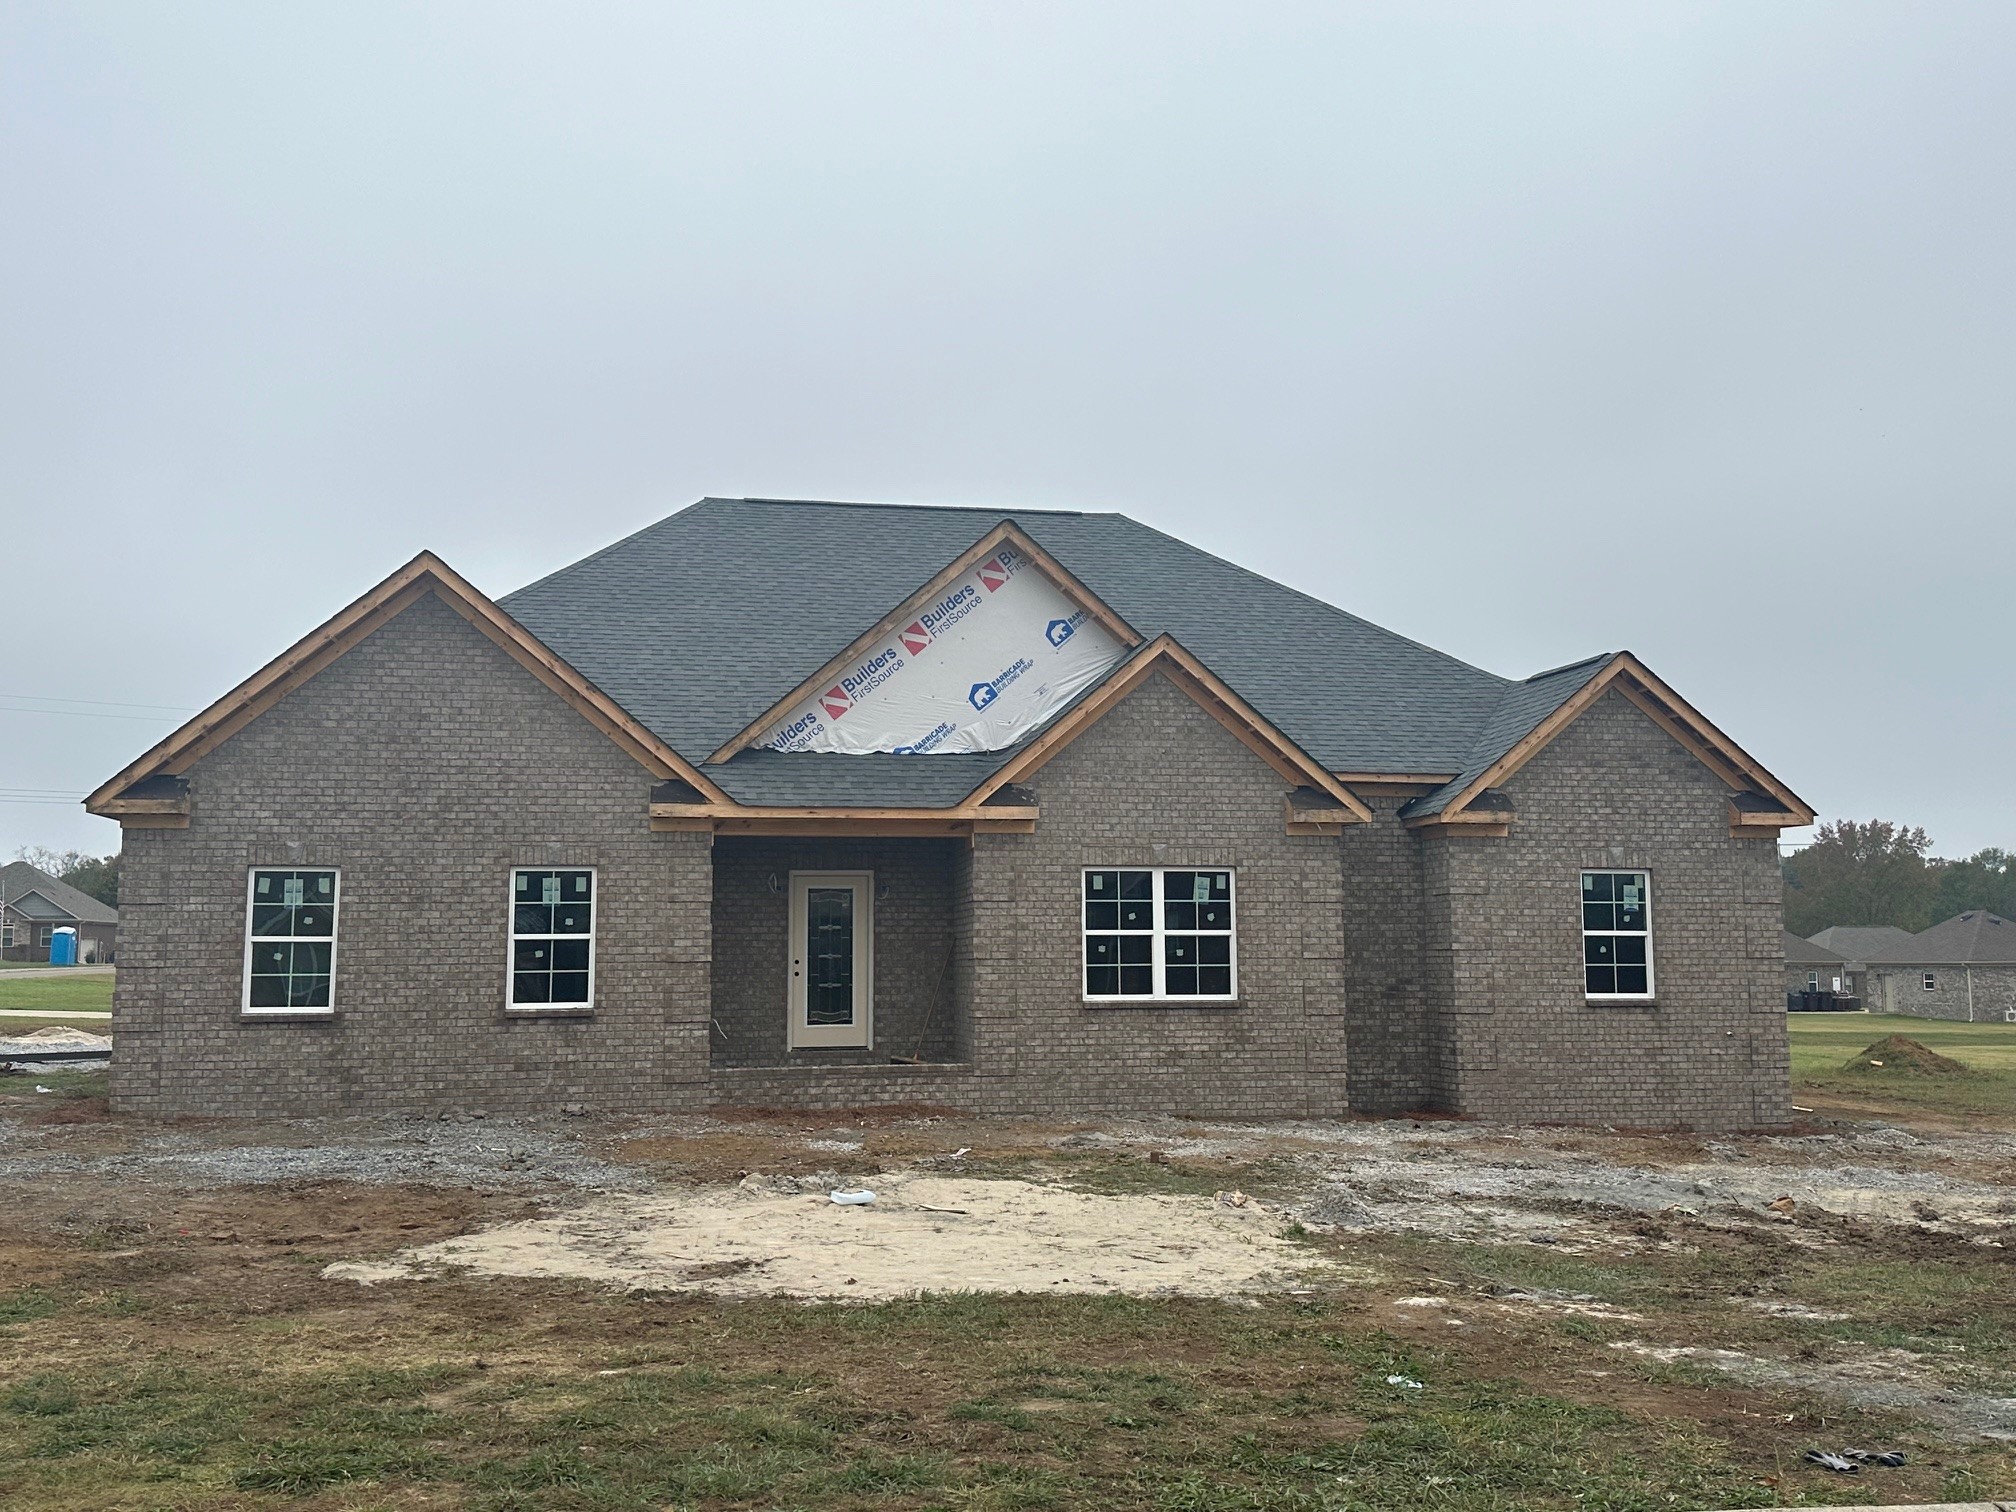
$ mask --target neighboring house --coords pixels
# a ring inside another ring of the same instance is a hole
[[[0,959],[15,961],[49,961],[52,937],[59,928],[71,928],[78,933],[78,962],[85,964],[109,963],[114,959],[119,918],[118,911],[22,860],[0,865]]]
[[[1868,963],[1871,957],[1911,939],[1911,932],[1894,926],[1832,926],[1808,938],[1811,943],[1842,956],[1846,963],[1846,991],[1868,1005]]]
[[[1785,965],[1785,990],[1789,993],[1808,993],[1829,992],[1853,996],[1847,960],[1838,952],[1782,930]]]
[[[2016,1022],[2016,923],[1984,910],[1970,910],[1871,954],[1868,963],[1870,990],[1868,1004],[1871,1011],[1971,1022]]]
[[[1481,671],[1120,516],[709,499],[495,603],[430,554],[421,555],[102,786],[86,804],[124,824],[124,941],[111,1093],[127,1112],[305,1114],[354,1109],[935,1105],[1002,1114],[1167,1113],[1260,1118],[1432,1109],[1491,1118],[1747,1127],[1787,1116],[1778,833],[1813,811],[1626,651],[1515,681]]]

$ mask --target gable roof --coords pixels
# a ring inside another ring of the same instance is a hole
[[[1764,828],[1782,819],[1784,828],[1808,824],[1816,817],[1813,810],[1626,650],[1545,672],[1511,687],[1485,720],[1458,776],[1436,791],[1406,805],[1401,814],[1410,824],[1451,820],[1512,776],[1573,721],[1613,689],[1624,696],[1722,779],[1743,802],[1744,822]]]
[[[1789,965],[1823,965],[1828,966],[1846,964],[1846,958],[1834,950],[1797,936],[1789,931],[1781,930],[1785,961]]]
[[[1838,953],[1846,960],[1866,962],[1875,954],[1913,938],[1910,932],[1894,926],[1832,926],[1810,937],[1811,942]]]
[[[1009,521],[1144,639],[1168,633],[1330,772],[1452,773],[1460,770],[1480,724],[1509,683],[1118,514],[921,507],[709,498],[499,601],[512,615],[673,747],[701,763],[933,579],[989,530]],[[870,758],[850,755],[806,759],[858,767]]]
[[[1954,916],[1915,935],[1908,935],[1865,957],[1869,964],[1954,965],[1977,964],[2016,964],[2016,923],[1984,910],[1972,910]]]
[[[54,877],[25,861],[16,861],[0,865],[0,899],[11,905],[31,889],[59,911],[60,915],[85,923],[115,924],[119,921],[116,909]]]
[[[433,593],[659,777],[686,780],[712,799],[726,799],[707,777],[532,635],[433,553],[424,551],[180,727],[85,798],[86,811],[116,816],[128,790],[155,777],[180,774],[292,690],[309,680],[423,596]]]

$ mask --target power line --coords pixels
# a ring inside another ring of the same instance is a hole
[[[185,706],[171,706],[125,701],[110,701],[73,698],[56,695],[41,695],[24,693],[0,692],[0,698],[18,698],[47,703],[81,704],[101,708],[146,710],[173,713],[191,713],[199,711]]]

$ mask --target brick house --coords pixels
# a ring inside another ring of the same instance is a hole
[[[1466,665],[1117,515],[709,499],[495,603],[424,553],[120,773],[86,801],[126,827],[113,1099],[130,1112],[631,1109],[927,1103],[1000,1113],[1172,1112],[1256,1118],[1439,1109],[1472,1116],[1729,1127],[1779,1121],[1788,1107],[1777,836],[1812,810],[1626,651],[1511,681]]]
[[[1916,934],[1897,931],[1901,937],[1872,950],[1866,961],[1869,1011],[1972,1022],[2016,1022],[2016,923],[1984,910],[1970,910]]]
[[[1844,965],[1845,990],[1857,998],[1866,1000],[1869,990],[1868,963],[1875,955],[1911,939],[1911,932],[1895,926],[1831,926],[1808,938],[1808,943],[1841,958]]]
[[[79,964],[111,963],[116,951],[119,917],[116,909],[22,860],[0,865],[0,960],[23,962],[48,962],[55,931],[68,928],[77,934]]]
[[[1854,991],[1846,957],[1827,947],[1785,931],[1782,937],[1785,965],[1785,989],[1788,994],[1828,992],[1853,997]]]

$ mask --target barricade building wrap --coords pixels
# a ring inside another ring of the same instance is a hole
[[[1119,662],[1126,650],[1105,628],[1076,605],[1022,554],[1006,547],[947,588],[915,618],[864,654],[826,688],[810,697],[768,732],[762,743],[776,751],[919,754],[1002,750],[1042,725]]]

